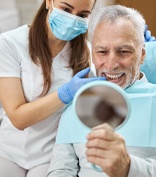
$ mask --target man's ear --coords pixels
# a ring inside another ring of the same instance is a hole
[[[141,60],[140,64],[143,64],[145,59],[146,54],[145,45],[145,43],[142,48],[142,53]]]

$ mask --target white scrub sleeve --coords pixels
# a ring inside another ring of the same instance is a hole
[[[131,155],[131,165],[128,177],[156,177],[156,160],[150,159],[145,159]]]
[[[18,57],[18,54],[15,47],[11,42],[12,41],[8,41],[6,38],[0,37],[0,77],[20,77],[20,61]]]

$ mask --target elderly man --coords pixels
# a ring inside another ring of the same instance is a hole
[[[70,105],[63,114],[58,131],[58,134],[52,157],[51,165],[48,172],[48,177],[108,177],[156,177],[156,146],[151,148],[149,142],[147,142],[146,146],[137,144],[137,147],[126,144],[128,137],[126,140],[111,128],[107,123],[94,128],[92,130],[87,136],[87,140],[86,143],[84,139],[86,131],[76,121],[72,115],[72,110]],[[122,87],[128,96],[133,94],[137,97],[136,102],[142,97],[143,101],[149,99],[154,100],[156,96],[156,85],[148,83],[144,73],[140,72],[140,66],[144,61],[145,56],[144,37],[144,31],[145,21],[140,13],[133,9],[118,5],[109,6],[98,11],[94,24],[92,36],[92,56],[96,71],[97,76],[102,76],[106,78],[106,80],[114,83]],[[142,119],[142,124],[148,115],[147,121],[153,120],[150,111],[152,111],[145,107],[149,104],[145,102],[140,102],[140,104],[145,105],[141,110],[141,105],[132,105],[132,114],[130,120],[134,120]],[[140,131],[139,130],[140,124],[136,129],[136,125],[131,127],[134,134],[131,138],[135,138]],[[100,166],[103,172],[95,172],[89,162]],[[149,133],[149,129],[147,128],[142,131]],[[137,128],[139,132],[134,132]]]

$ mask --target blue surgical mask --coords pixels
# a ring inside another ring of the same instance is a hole
[[[59,9],[53,7],[53,10],[49,17],[49,21],[50,27],[52,31],[56,38],[61,39],[59,40],[69,41],[73,39],[79,35],[85,33],[87,31],[88,27],[88,22],[89,20],[85,18],[79,17],[75,15],[71,14]]]

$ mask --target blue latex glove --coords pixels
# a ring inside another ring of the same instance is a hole
[[[85,68],[87,69],[83,69],[83,70],[78,72],[71,80],[71,81],[58,88],[58,95],[60,99],[63,103],[68,104],[72,101],[75,94],[79,88],[87,83],[88,83],[92,81],[101,80],[107,80],[103,77],[99,77],[89,78],[83,78],[90,72],[90,68]]]
[[[153,36],[151,36],[151,32],[152,31],[148,30],[148,25],[145,25],[145,30],[144,34],[145,42],[147,42],[156,41],[156,38]]]

